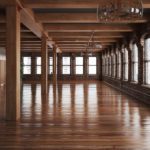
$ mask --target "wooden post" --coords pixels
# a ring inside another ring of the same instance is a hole
[[[58,61],[57,74],[58,78],[61,79],[62,77],[61,78],[62,72],[62,53],[59,53],[58,56]]]
[[[84,79],[87,79],[89,75],[88,74],[88,60],[89,62],[88,58],[87,54],[83,56],[84,65],[83,63],[84,67]]]
[[[42,64],[42,68],[41,81],[42,81],[41,83],[42,97],[43,100],[46,100],[48,96],[48,55],[47,42],[47,38],[48,37],[44,36],[42,38],[41,52]]]
[[[15,121],[19,120],[20,118],[20,13],[17,6],[8,6],[6,9],[7,32],[6,34],[7,38],[6,55],[6,120]]]
[[[56,84],[57,80],[57,70],[56,72],[57,66],[57,59],[56,46],[54,44],[53,49],[53,83]]]
[[[31,59],[32,57],[31,62],[32,60],[31,65],[31,69],[32,67],[31,72],[33,78],[34,78],[36,74],[36,59],[35,54],[32,53],[31,57],[32,55]]]
[[[70,71],[72,72],[70,72],[72,79],[75,79],[75,56],[72,52],[71,57],[71,64],[70,68],[71,66]]]

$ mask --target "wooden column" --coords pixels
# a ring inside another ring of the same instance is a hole
[[[7,38],[6,51],[6,120],[15,121],[19,120],[20,118],[20,13],[17,6],[8,6],[6,9],[6,19],[7,25],[6,23],[7,28],[7,32],[6,34]]]
[[[71,74],[70,74],[73,80],[74,78],[75,80],[75,56],[72,52],[71,57],[71,69],[70,67]]]
[[[57,49],[55,45],[53,47],[53,83],[56,84],[57,80],[57,70],[56,72],[57,68],[57,56],[56,49]]]
[[[59,79],[63,78],[62,77],[62,53],[59,53],[58,55],[58,59],[57,63],[58,61],[57,74]]]
[[[31,71],[32,77],[35,77],[36,73],[36,59],[35,54],[32,53],[31,58],[32,56],[31,62],[32,60],[31,65],[31,69],[32,67]]]
[[[42,69],[41,80],[41,84],[42,96],[43,100],[47,99],[48,95],[48,56],[47,41],[47,37],[45,36],[42,37],[41,51],[42,65]]]
[[[83,56],[84,61],[83,59],[84,63],[84,65],[83,63],[84,67],[83,70],[84,68],[84,79],[87,79],[88,77],[88,58],[87,54]]]

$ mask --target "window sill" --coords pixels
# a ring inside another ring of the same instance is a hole
[[[141,86],[146,88],[150,88],[150,85],[148,85],[142,84]]]
[[[139,83],[137,82],[132,81],[129,83],[134,84],[135,84],[135,85]]]
[[[123,80],[123,82],[128,82],[128,80]]]

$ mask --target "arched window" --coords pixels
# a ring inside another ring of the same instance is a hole
[[[144,44],[144,83],[146,84],[150,84],[150,38],[146,38],[148,39],[145,39]]]
[[[136,44],[137,43],[133,43],[132,45],[132,49],[131,54],[132,55],[131,60],[132,74],[132,82],[138,82],[138,48]]]
[[[121,77],[121,53],[118,49],[117,54],[117,78],[120,79]]]
[[[128,80],[128,50],[125,48],[123,51],[123,80]]]

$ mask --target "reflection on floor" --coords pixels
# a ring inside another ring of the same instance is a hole
[[[101,82],[84,81],[76,82],[59,82],[57,86],[49,85],[49,99],[47,100],[41,98],[41,86],[38,84],[23,84],[23,93],[21,107],[21,119],[20,123],[0,122],[0,149],[28,149],[45,150],[43,149],[54,150],[104,150],[150,150],[150,109],[142,104],[138,103],[128,96],[124,95]]]

